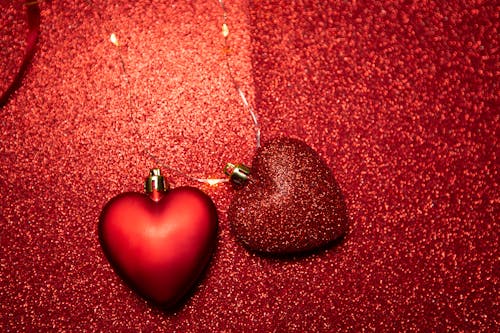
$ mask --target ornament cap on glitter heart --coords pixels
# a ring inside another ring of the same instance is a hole
[[[236,186],[243,186],[248,180],[250,173],[250,168],[247,166],[243,164],[237,164],[227,163],[224,169],[224,173],[228,176],[229,176],[230,181]]]
[[[145,193],[127,192],[112,198],[104,207],[99,220],[99,237],[103,251],[117,274],[137,293],[154,304],[166,308],[175,307],[184,298],[194,285],[206,267],[215,248],[218,220],[216,208],[210,197],[198,189],[186,186],[171,189],[158,169],[153,169],[145,182]]]
[[[230,205],[228,216],[233,232],[240,242],[249,249],[259,252],[274,254],[291,254],[305,252],[320,248],[343,236],[347,229],[347,217],[345,204],[339,187],[330,169],[317,152],[300,140],[288,138],[278,138],[269,141],[258,149],[252,163],[250,182],[236,193]]]

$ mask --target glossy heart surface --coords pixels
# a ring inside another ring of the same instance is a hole
[[[313,250],[326,245],[344,235],[347,229],[347,218],[346,209],[340,189],[330,169],[317,153],[305,143],[299,140],[288,138],[278,138],[268,142],[258,150],[252,163],[251,180],[248,184],[236,193],[230,206],[228,216],[233,231],[237,238],[248,248],[255,251],[276,254],[289,254]]]
[[[109,201],[104,207],[99,220],[99,238],[105,254],[115,270],[131,288],[143,297],[155,304],[167,308],[175,306],[190,290],[210,260],[216,241],[218,218],[215,206],[210,198],[200,190],[190,187],[180,187],[169,191],[154,200],[146,194],[131,192],[120,194]]]

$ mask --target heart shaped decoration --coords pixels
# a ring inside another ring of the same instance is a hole
[[[105,254],[115,270],[138,294],[155,304],[167,308],[175,306],[189,291],[208,263],[215,246],[218,220],[215,206],[210,198],[200,190],[190,187],[179,187],[164,193],[154,192],[150,195],[132,192],[120,194],[109,201],[102,211],[99,222],[99,234],[101,245]]]
[[[289,254],[313,250],[326,245],[344,235],[347,229],[347,218],[346,209],[339,187],[327,165],[315,151],[302,141],[288,138],[278,138],[268,142],[258,150],[252,163],[251,181],[236,194],[229,208],[228,217],[235,235],[247,248],[255,251],[276,254]]]

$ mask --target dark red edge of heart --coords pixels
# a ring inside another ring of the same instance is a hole
[[[203,198],[212,209],[216,218],[216,238],[212,246],[209,250],[210,255],[207,258],[205,262],[201,265],[199,270],[196,274],[197,278],[180,293],[178,298],[168,302],[159,303],[147,295],[143,294],[137,286],[129,279],[126,276],[117,263],[113,260],[109,250],[105,243],[102,228],[104,221],[104,217],[112,204],[116,201],[126,196],[135,195],[148,198],[148,195],[144,193],[134,192],[124,192],[119,194],[108,201],[104,206],[99,216],[99,220],[97,230],[100,245],[106,258],[115,272],[125,284],[139,296],[150,304],[163,310],[168,311],[174,311],[182,306],[190,297],[194,292],[196,285],[202,280],[212,258],[214,254],[218,236],[219,225],[217,210],[215,205],[209,196],[204,192],[196,188],[185,186],[181,186],[174,189],[189,189],[201,192]]]
[[[340,200],[340,212],[339,217],[342,221],[343,228],[342,233],[335,238],[324,243],[318,246],[302,249],[283,251],[269,251],[254,249],[248,244],[235,232],[233,223],[230,223],[231,232],[243,247],[249,251],[264,257],[288,259],[300,258],[325,251],[338,244],[342,243],[348,234],[350,225],[348,211],[344,196],[340,187],[331,169],[323,158],[311,147],[305,142],[303,140],[291,137],[274,137],[265,141],[255,152],[255,154],[252,160],[251,169],[254,167],[258,160],[260,152],[267,146],[279,141],[296,144],[306,147],[312,154],[317,156],[320,161],[325,165],[330,172],[330,176],[338,192]],[[228,220],[232,222],[232,218],[229,215],[233,210],[231,206],[233,205],[234,199],[232,200],[228,211]],[[242,190],[245,186],[237,186],[236,190]]]
[[[14,76],[4,92],[0,93],[0,109],[7,104],[8,101],[13,94],[20,86],[23,78],[36,51],[37,42],[40,34],[40,29],[41,15],[40,8],[37,2],[36,1],[24,4],[26,7],[26,12],[29,31],[26,38],[26,43],[24,55],[16,74]]]

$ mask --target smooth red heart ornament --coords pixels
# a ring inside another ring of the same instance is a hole
[[[104,207],[99,220],[99,235],[101,244],[105,254],[115,270],[138,294],[157,305],[168,308],[173,307],[185,296],[197,280],[209,261],[215,247],[218,221],[216,209],[211,199],[203,191],[190,187],[179,187],[164,193],[156,192],[149,194],[131,192],[120,194],[109,201]]]
[[[247,248],[255,251],[276,254],[290,254],[313,250],[324,246],[344,235],[347,229],[347,214],[341,191],[330,169],[318,154],[304,142],[289,138],[280,138],[269,141],[257,150],[252,165],[250,180],[234,197],[228,212],[228,217],[235,235]]]

